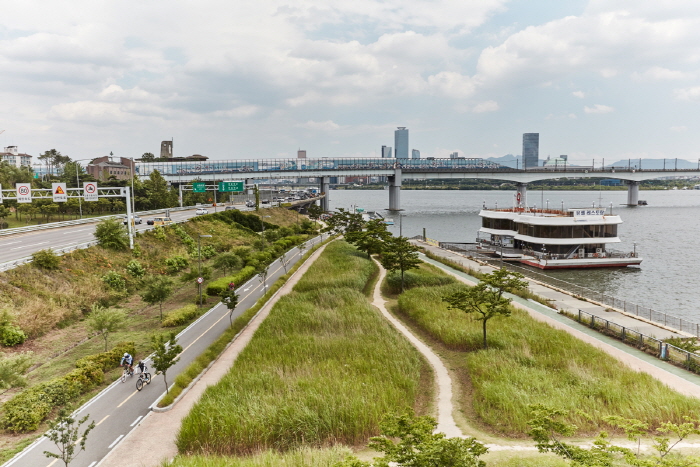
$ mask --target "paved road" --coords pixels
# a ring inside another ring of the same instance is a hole
[[[94,420],[97,426],[89,436],[86,448],[71,465],[71,467],[95,467],[101,459],[129,433],[148,412],[165,390],[165,386],[162,375],[153,378],[152,383],[139,392],[135,389],[136,377],[128,378],[124,384],[118,380],[80,408],[76,413],[77,418],[90,414],[90,420]],[[169,384],[229,326],[229,313],[225,306],[219,303],[178,335],[178,343],[184,347],[179,362],[168,370],[167,379]],[[40,467],[61,465],[55,460],[49,459],[42,455],[44,451],[57,452],[55,446],[47,439],[42,437],[8,462],[2,467]],[[256,276],[245,284],[239,287],[239,304],[234,312],[233,319],[240,315],[257,301],[265,293],[260,278]],[[268,286],[286,272],[278,259],[270,266],[268,278],[266,282]],[[291,252],[288,268],[297,262],[300,257],[298,248],[294,248]],[[325,235],[307,241],[308,248],[324,239]],[[127,459],[123,465],[137,465],[136,459]],[[147,361],[149,368],[151,362]]]

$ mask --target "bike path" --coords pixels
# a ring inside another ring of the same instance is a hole
[[[89,435],[85,450],[71,463],[71,467],[94,467],[131,432],[150,411],[152,407],[165,391],[164,375],[154,376],[151,383],[145,386],[140,392],[135,389],[136,376],[128,377],[124,384],[119,379],[107,387],[76,411],[74,415],[79,419],[89,414],[89,420],[94,420],[97,426]],[[177,376],[229,327],[229,310],[220,302],[178,334],[178,344],[184,348],[179,361],[167,371],[167,381],[170,386]],[[2,467],[51,467],[61,465],[59,460],[45,457],[44,451],[58,452],[56,446],[43,436],[5,463]],[[265,294],[265,286],[257,275],[239,288],[239,303],[233,313],[233,320],[256,303]],[[268,287],[287,272],[279,259],[270,265],[266,283]],[[292,267],[300,258],[299,250],[295,247],[287,256],[289,260],[287,268]],[[309,249],[327,237],[322,235],[306,242]],[[124,460],[123,465],[139,465],[135,459]],[[154,373],[150,360],[142,358],[146,362],[152,374]]]
[[[700,376],[659,359],[636,348],[626,345],[621,341],[598,332],[583,324],[569,318],[554,309],[534,301],[528,300],[512,294],[504,294],[512,299],[514,305],[526,311],[534,318],[547,323],[558,329],[561,329],[590,344],[605,351],[635,370],[647,373],[656,378],[671,388],[689,396],[700,397]],[[434,265],[468,282],[479,283],[477,278],[426,257],[421,257],[424,261]],[[481,265],[459,256],[460,263],[469,262],[465,266],[485,272],[492,272],[493,268]],[[626,315],[622,315],[627,321],[635,321],[641,326],[653,326],[662,334],[664,329]],[[444,250],[433,247],[431,253],[455,260]],[[574,300],[580,302],[581,308],[593,306],[590,302],[580,301],[560,292],[555,292],[566,296],[567,301]],[[536,287],[530,288],[536,293],[540,292],[535,289],[544,288],[551,294],[555,291],[527,280]],[[601,314],[606,314],[604,307],[598,307]],[[627,328],[635,329],[632,322]]]

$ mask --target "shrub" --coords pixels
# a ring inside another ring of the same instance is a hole
[[[166,259],[165,262],[166,267],[169,274],[175,274],[188,267],[189,263],[188,259],[182,256],[177,255]]]
[[[18,327],[11,324],[10,324],[0,327],[0,345],[7,347],[10,347],[21,344],[27,339],[27,335]]]
[[[134,342],[123,342],[114,346],[113,350],[87,356],[80,359],[76,362],[76,367],[80,368],[95,365],[104,372],[114,368],[118,367],[123,354],[127,352],[134,356],[135,352],[135,346]]]
[[[120,274],[115,271],[110,271],[102,277],[102,281],[114,290],[121,291],[126,290],[126,282],[124,278]]]
[[[115,219],[105,219],[97,224],[94,235],[97,238],[98,244],[104,248],[115,250],[126,250],[129,245],[128,233],[126,227],[122,225],[120,221]]]
[[[231,281],[238,285],[241,285],[255,275],[255,268],[251,266],[246,266],[234,275],[221,278],[214,281],[207,285],[206,290],[207,295],[218,296],[224,291],[228,289],[228,285]]]
[[[213,257],[216,256],[217,252],[215,248],[211,245],[206,245],[201,248],[201,257],[205,259],[208,259]]]
[[[145,269],[138,260],[133,259],[126,265],[126,270],[132,277],[139,278],[143,277],[146,273]]]
[[[32,264],[37,267],[48,270],[54,270],[59,268],[61,261],[61,257],[57,255],[52,249],[46,249],[35,252],[32,256],[33,259]]]
[[[172,327],[182,325],[187,323],[198,317],[201,313],[200,309],[194,304],[190,304],[171,312],[167,314],[162,323],[162,327]],[[197,304],[198,302],[198,295],[197,297]],[[204,293],[203,295],[203,301],[204,299]]]

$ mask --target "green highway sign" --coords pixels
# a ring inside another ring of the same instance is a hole
[[[204,182],[193,182],[192,185],[192,191],[195,193],[202,193],[206,192],[206,183]]]
[[[240,192],[244,191],[244,181],[222,181],[224,182],[219,182],[218,187],[218,191],[223,192]]]

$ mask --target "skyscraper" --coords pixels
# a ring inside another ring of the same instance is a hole
[[[523,147],[522,152],[523,168],[536,167],[539,165],[539,133],[523,133]]]
[[[412,159],[420,159],[420,151],[416,149],[413,149],[412,152]]]
[[[405,127],[399,127],[395,132],[395,157],[398,159],[409,159],[409,144],[408,129]]]
[[[306,150],[303,150],[299,149],[297,153],[297,158],[300,159],[306,159]]]
[[[392,158],[392,147],[388,147],[383,145],[381,151],[381,157],[384,158]]]

